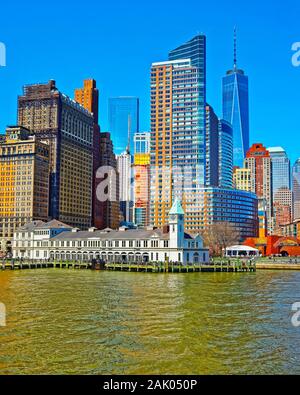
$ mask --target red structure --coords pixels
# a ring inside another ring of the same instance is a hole
[[[265,174],[270,173],[268,172],[271,162],[270,153],[262,144],[258,143],[259,144],[253,144],[251,148],[248,151],[246,155],[246,163],[248,168],[251,168],[252,172],[252,176],[255,177],[255,191],[258,197],[263,197],[268,198],[265,196],[266,188],[265,184],[266,180]],[[249,158],[253,158],[252,159],[254,163],[250,163]],[[270,174],[269,177],[266,178],[270,178]]]
[[[244,245],[255,248],[259,250],[263,256],[267,256],[278,255],[294,257],[296,256],[300,256],[300,239],[293,237],[270,236],[263,238],[250,238],[245,240]]]

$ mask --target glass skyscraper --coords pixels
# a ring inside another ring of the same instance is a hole
[[[206,145],[205,141],[206,129],[206,35],[198,35],[187,42],[173,50],[169,54],[169,60],[172,61],[184,59],[190,59],[191,66],[197,69],[197,77],[198,84],[197,89],[192,88],[193,94],[190,101],[190,109],[194,110],[195,107],[193,101],[197,101],[197,114],[191,113],[193,120],[192,126],[193,128],[197,127],[197,135],[194,135],[193,140],[193,145],[190,152],[197,164],[198,169],[197,173],[198,181],[201,185],[205,185],[206,181]],[[180,100],[179,100],[176,106],[179,112],[182,105]],[[188,109],[188,100],[185,100],[185,113]],[[188,80],[185,78],[186,90],[188,87]],[[187,130],[190,128],[186,125],[182,129]],[[180,91],[178,89],[178,99],[180,99]],[[188,116],[187,112],[184,116]],[[178,87],[180,89],[180,83]]]
[[[151,223],[156,226],[162,226],[167,222],[169,210],[175,197],[183,193],[186,216],[186,227],[190,228],[191,223],[196,222],[196,216],[195,197],[199,189],[205,185],[206,177],[206,151],[205,147],[206,121],[206,36],[198,35],[170,52],[168,61],[164,62],[153,63],[151,70],[151,200]]]
[[[234,166],[243,167],[243,162],[249,147],[249,106],[248,83],[248,79],[243,70],[237,68],[236,51],[236,35],[235,38],[234,65],[232,70],[228,71],[226,76],[223,79],[223,118],[231,124],[233,128],[233,142]]]
[[[108,111],[109,127],[115,149],[116,154],[120,154],[125,151],[127,147],[129,148],[130,153],[134,153],[134,134],[139,131],[139,99],[136,97],[116,97],[114,98],[110,98],[108,104]],[[127,146],[130,139],[130,146]]]
[[[285,150],[281,147],[272,147],[267,149],[269,152],[271,157],[272,173],[272,183],[273,199],[274,199],[279,189],[285,188],[290,189],[291,185],[290,168],[290,161]]]
[[[223,120],[219,120],[219,186],[225,188],[233,188],[233,133],[231,124]]]

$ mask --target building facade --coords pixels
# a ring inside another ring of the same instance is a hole
[[[133,221],[133,175],[132,156],[128,150],[117,156],[117,167],[119,175],[119,188],[120,210],[123,217],[123,221],[128,223]]]
[[[198,68],[193,66],[190,59],[171,61],[153,64],[151,72],[151,224],[160,227],[167,223],[168,213],[174,196],[182,197],[186,213],[187,227],[191,216],[196,220],[193,210],[194,197],[200,187],[204,186],[205,180],[205,137],[202,133],[201,124],[199,120],[199,112],[202,105],[202,97],[200,101]],[[180,195],[183,191],[184,197]]]
[[[219,186],[219,122],[218,118],[213,109],[209,104],[206,107],[206,186]]]
[[[84,84],[83,88],[79,88],[75,90],[75,101],[81,105],[83,107],[93,114],[94,122],[97,126],[99,123],[99,90],[98,92],[96,81],[93,79],[86,79],[85,81],[84,79]]]
[[[233,133],[231,125],[227,122],[223,120],[219,120],[219,186],[222,188],[232,188],[233,184]]]
[[[256,195],[250,192],[242,191],[226,188],[207,187],[199,190],[197,197],[197,220],[189,224],[189,227],[193,233],[202,233],[210,226],[215,223],[226,222],[231,223],[242,239],[249,237],[257,237],[258,233],[258,201]]]
[[[300,159],[298,159],[293,166],[292,173],[292,181],[293,185],[292,185],[294,197],[294,218],[295,220],[300,219]]]
[[[129,150],[131,154],[134,150],[134,136],[139,130],[139,99],[136,97],[116,97],[114,98],[110,98],[108,102],[108,112],[109,128],[114,145],[116,154],[118,155],[122,153],[128,146],[129,141]]]
[[[285,150],[281,147],[271,147],[267,149],[269,152],[271,157],[272,171],[272,182],[273,200],[276,194],[279,189],[284,188],[291,189],[291,176],[290,161]]]
[[[97,188],[97,183],[96,174],[100,166],[100,144],[101,146],[100,139],[99,112],[99,92],[97,88],[96,81],[92,79],[88,79],[84,81],[83,88],[76,89],[74,95],[75,101],[81,105],[93,115],[94,122],[93,145],[93,163],[92,196],[92,225],[98,228],[101,224],[102,220],[101,215],[101,203],[97,198],[96,194]]]
[[[107,262],[125,263],[130,262],[179,262],[185,264],[192,263],[209,262],[209,250],[204,248],[202,238],[198,235],[192,236],[184,232],[184,213],[179,201],[175,201],[170,213],[169,226],[162,229],[139,229],[131,230],[124,227],[116,231],[109,229],[101,231],[91,228],[87,231],[80,231],[76,228],[70,229],[67,225],[54,223],[30,223],[15,232],[13,243],[13,256],[20,259],[55,260],[91,261],[97,259]]]
[[[228,71],[226,76],[223,79],[223,118],[231,124],[233,129],[233,160],[234,166],[243,167],[243,162],[249,147],[249,103],[248,82],[248,78],[243,71],[237,67],[236,44],[236,35],[235,33],[234,54],[234,62],[233,69]]]
[[[27,129],[17,126],[12,126],[7,128],[6,135],[1,138],[0,143],[0,249],[4,252],[10,250],[10,244],[14,233],[16,229],[28,222],[36,220],[48,220],[49,198],[49,174],[50,170],[49,157],[49,146],[37,140],[35,136]]]
[[[134,138],[134,160],[133,167],[134,187],[133,200],[134,198],[133,221],[138,227],[146,227],[150,225],[150,166],[151,162],[150,157],[150,132],[144,132],[142,133],[137,133]]]
[[[119,191],[119,176],[116,157],[114,153],[113,142],[112,142],[110,133],[106,132],[100,132],[100,166],[96,174],[96,195],[97,199],[100,203],[100,209],[99,222],[95,226],[99,229],[111,228],[112,229],[118,229],[120,224],[120,214]]]
[[[293,219],[293,192],[287,187],[280,187],[276,192],[274,196],[273,207],[274,221],[274,225],[273,234],[280,234],[280,226],[291,223]]]
[[[73,100],[57,90],[55,81],[51,80],[46,84],[39,84],[24,86],[23,95],[18,97],[18,123],[32,131],[42,141],[49,145],[50,153],[50,199],[49,216],[80,228],[85,228],[91,225],[92,209],[93,163],[94,119],[91,113]]]
[[[150,146],[151,136],[150,132],[139,132],[134,135],[134,152],[133,150],[134,155],[137,154],[149,154],[150,152]]]
[[[271,232],[272,227],[273,205],[272,182],[272,174],[271,159],[270,154],[265,147],[261,144],[253,144],[251,148],[247,152],[245,160],[245,168],[250,169],[252,177],[251,191],[256,194],[258,198],[266,199],[267,207],[267,212],[268,228]]]
[[[250,192],[252,191],[252,186],[251,188],[252,183],[252,179],[251,170],[248,168],[238,168],[238,167],[234,169],[233,180],[233,187],[238,190],[242,190]]]
[[[133,166],[134,178],[134,223],[139,227],[146,227],[150,225],[150,153],[138,153],[134,155],[134,168]]]
[[[300,239],[300,220],[296,220],[288,224],[286,224],[281,226],[281,235],[285,237],[294,237]]]

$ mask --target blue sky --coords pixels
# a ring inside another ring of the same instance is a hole
[[[233,1],[155,0],[144,2],[135,0],[106,2],[87,0],[83,2],[65,1],[38,2],[29,0],[4,2],[1,6],[0,23],[0,42],[4,42],[7,48],[7,67],[0,69],[0,131],[4,132],[6,125],[16,123],[17,95],[21,93],[22,85],[55,79],[60,90],[73,97],[73,89],[81,86],[84,78],[92,77],[96,79],[100,90],[100,119],[102,130],[107,130],[107,97],[122,95],[133,95],[141,98],[141,129],[149,130],[149,71],[152,62],[166,60],[169,51],[200,32],[207,34],[207,100],[221,117],[221,78],[232,65],[232,38],[234,24],[238,29],[238,65],[248,73],[250,84],[250,142],[263,142],[266,146],[282,144],[293,161],[300,156],[299,134],[300,130],[300,68],[293,67],[291,61],[292,54],[291,47],[294,42],[300,41],[299,16],[300,6],[298,1],[287,0],[283,3],[275,0],[270,5],[270,1],[241,2]]]

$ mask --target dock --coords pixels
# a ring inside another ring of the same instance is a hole
[[[5,261],[0,263],[0,270],[13,270],[36,269],[54,268],[65,269],[91,269],[93,264],[89,262],[63,261],[47,262],[49,261],[23,261],[25,262],[17,261]]]
[[[244,261],[240,260],[222,261],[218,261],[207,263],[197,263],[185,265],[173,262],[155,262],[141,263],[132,262],[117,263],[115,262],[102,264],[96,263],[77,261],[29,261],[8,260],[0,262],[0,270],[14,270],[37,269],[44,269],[48,268],[61,269],[87,269],[115,271],[157,273],[184,273],[207,272],[229,272],[233,273],[240,272],[256,272],[256,266],[255,262]]]
[[[105,266],[106,270],[136,272],[166,273],[179,273],[212,272],[229,272],[233,273],[240,272],[256,272],[256,266],[254,262],[250,263],[237,260],[232,262],[227,261],[213,262],[207,264],[203,263],[197,263],[185,265],[178,263],[166,263],[162,262],[154,263],[106,263]]]

